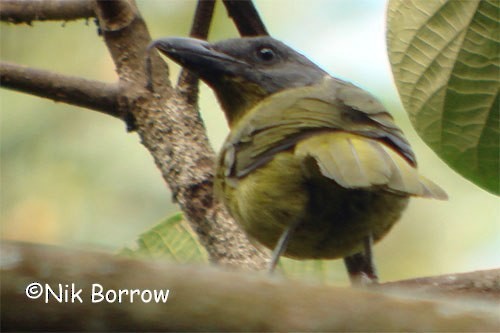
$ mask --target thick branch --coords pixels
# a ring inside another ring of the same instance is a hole
[[[379,286],[383,291],[406,290],[411,290],[418,294],[422,294],[453,297],[462,297],[464,296],[473,297],[484,300],[490,300],[500,302],[500,269],[492,270],[479,271],[468,273],[452,274],[440,276],[418,278],[414,279],[391,282],[385,283]]]
[[[241,36],[248,36],[269,35],[266,28],[257,11],[252,1],[250,0],[223,0],[224,4],[227,10],[228,14],[233,20]]]
[[[133,2],[124,0],[111,2],[99,0],[96,3],[96,11],[106,44],[115,63],[120,80],[120,86],[123,90],[119,103],[135,120],[136,129],[143,143],[153,156],[155,161],[178,203],[209,254],[211,261],[223,264],[256,269],[264,269],[266,262],[265,256],[255,249],[221,206],[213,200],[213,165],[215,154],[209,143],[204,126],[195,104],[189,104],[186,98],[172,88],[168,79],[167,67],[156,52],[151,53],[154,93],[145,88],[148,80],[145,69],[145,56],[147,47],[151,40],[149,33]]]
[[[81,78],[59,74],[44,70],[30,68],[4,62],[0,62],[0,86],[31,94],[40,97],[51,99],[57,102],[62,102],[95,110],[116,117],[121,118],[121,114],[117,103],[118,91],[116,84],[112,84],[89,80]]]
[[[30,23],[36,20],[40,21],[51,20],[62,20],[66,21],[92,17],[95,16],[92,5],[92,1],[88,0],[21,0],[2,0],[0,3],[0,20],[17,24],[22,23],[32,24]]]
[[[0,248],[1,256],[1,327],[2,331],[236,331],[420,331],[495,331],[499,328],[498,301],[483,302],[464,296],[429,300],[429,295],[416,294],[406,289],[389,295],[383,293],[302,283],[256,273],[227,272],[204,266],[190,266],[119,258],[105,254],[71,250],[46,246],[3,242]],[[124,290],[170,290],[167,302],[144,302],[138,294],[131,303],[129,295],[122,293],[122,301],[92,303],[92,284],[100,284],[105,292]],[[31,299],[26,296],[26,287],[34,281],[57,290],[60,283],[63,290],[70,292],[73,283],[75,292],[81,289],[82,304],[77,298],[60,303],[52,296],[46,304],[43,298]]]
[[[196,9],[190,33],[191,37],[202,39],[207,39],[212,18],[215,6],[215,0],[199,0]],[[186,98],[187,103],[194,105],[197,105],[198,101],[199,86],[198,81],[198,76],[187,70],[183,69],[180,74],[177,86],[177,91]]]

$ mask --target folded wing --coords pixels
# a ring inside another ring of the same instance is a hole
[[[265,165],[280,151],[293,150],[298,157],[306,160],[313,157],[322,174],[346,188],[376,188],[402,194],[443,199],[447,196],[440,187],[418,174],[415,157],[410,146],[400,129],[396,126],[392,117],[373,96],[353,85],[327,76],[320,85],[291,89],[274,95],[264,100],[247,113],[232,130],[224,145],[218,163],[223,166],[227,180],[236,180]]]
[[[438,186],[418,173],[417,169],[412,165],[396,151],[382,141],[354,134],[339,131],[315,135],[300,141],[295,148],[295,155],[305,161],[309,157],[313,158],[322,175],[333,180],[343,187],[355,189],[381,189],[400,194],[441,199],[447,199],[446,193]],[[304,163],[305,167],[309,164]]]

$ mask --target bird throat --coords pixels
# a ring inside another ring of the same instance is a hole
[[[213,85],[219,102],[224,112],[230,128],[233,128],[240,119],[252,108],[270,94],[262,89],[259,85],[246,81],[238,80],[235,78],[227,78],[214,84]]]

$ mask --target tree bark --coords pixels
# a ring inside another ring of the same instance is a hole
[[[94,12],[92,0],[41,0],[2,0],[0,3],[0,20],[17,24],[24,23],[29,24],[33,21],[60,20],[68,21],[85,18],[86,19],[94,16]]]
[[[233,20],[241,36],[250,36],[269,35],[269,34],[254,5],[252,1],[224,0],[224,4],[229,15]]]
[[[451,278],[445,276],[398,283],[398,291],[393,283],[388,293],[384,285],[374,290],[348,289],[286,280],[278,276],[271,277],[260,273],[224,271],[213,267],[180,265],[171,263],[133,260],[101,253],[78,251],[48,246],[3,242],[1,264],[2,331],[24,331],[35,330],[58,331],[308,331],[447,331],[496,331],[500,326],[498,311],[500,304],[500,270],[456,275],[445,294],[436,292],[432,285]],[[47,285],[58,292],[59,285],[68,292],[67,301],[58,302],[51,293],[46,303]],[[166,302],[149,301],[148,291],[169,289]],[[491,286],[487,297],[478,297],[483,279],[486,284]],[[132,290],[138,290],[133,300],[123,292],[120,303],[118,297],[119,290]],[[41,292],[32,282],[38,283],[45,290],[39,298],[31,299],[25,294],[29,291],[33,297]],[[80,289],[81,304],[77,296],[71,303],[71,288],[76,292]],[[475,281],[464,290],[462,281]],[[93,302],[107,295],[111,301]],[[416,289],[411,286],[415,282],[420,286]],[[431,288],[422,292],[423,285]]]
[[[57,101],[86,108],[110,115],[114,117],[122,118],[118,106],[118,88],[116,84],[107,83],[71,76],[54,73],[49,71],[32,68],[4,62],[0,62],[0,81],[2,87]]]

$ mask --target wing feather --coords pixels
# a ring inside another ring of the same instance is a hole
[[[447,195],[441,188],[429,180],[419,175],[418,170],[397,152],[382,141],[377,140],[346,132],[331,132],[317,135],[303,140],[296,145],[295,155],[304,161],[309,157],[313,158],[322,175],[333,180],[343,187],[354,189],[382,189],[400,194],[445,199]]]
[[[236,123],[222,148],[218,166],[225,170],[226,179],[238,179],[244,177],[254,170],[263,166],[282,151],[293,149],[298,158],[313,157],[321,173],[346,188],[381,188],[394,192],[411,195],[444,198],[446,194],[437,185],[419,175],[416,169],[416,161],[410,146],[400,129],[395,125],[392,117],[374,97],[362,90],[348,83],[326,76],[321,84],[287,90],[273,95],[259,103]]]

